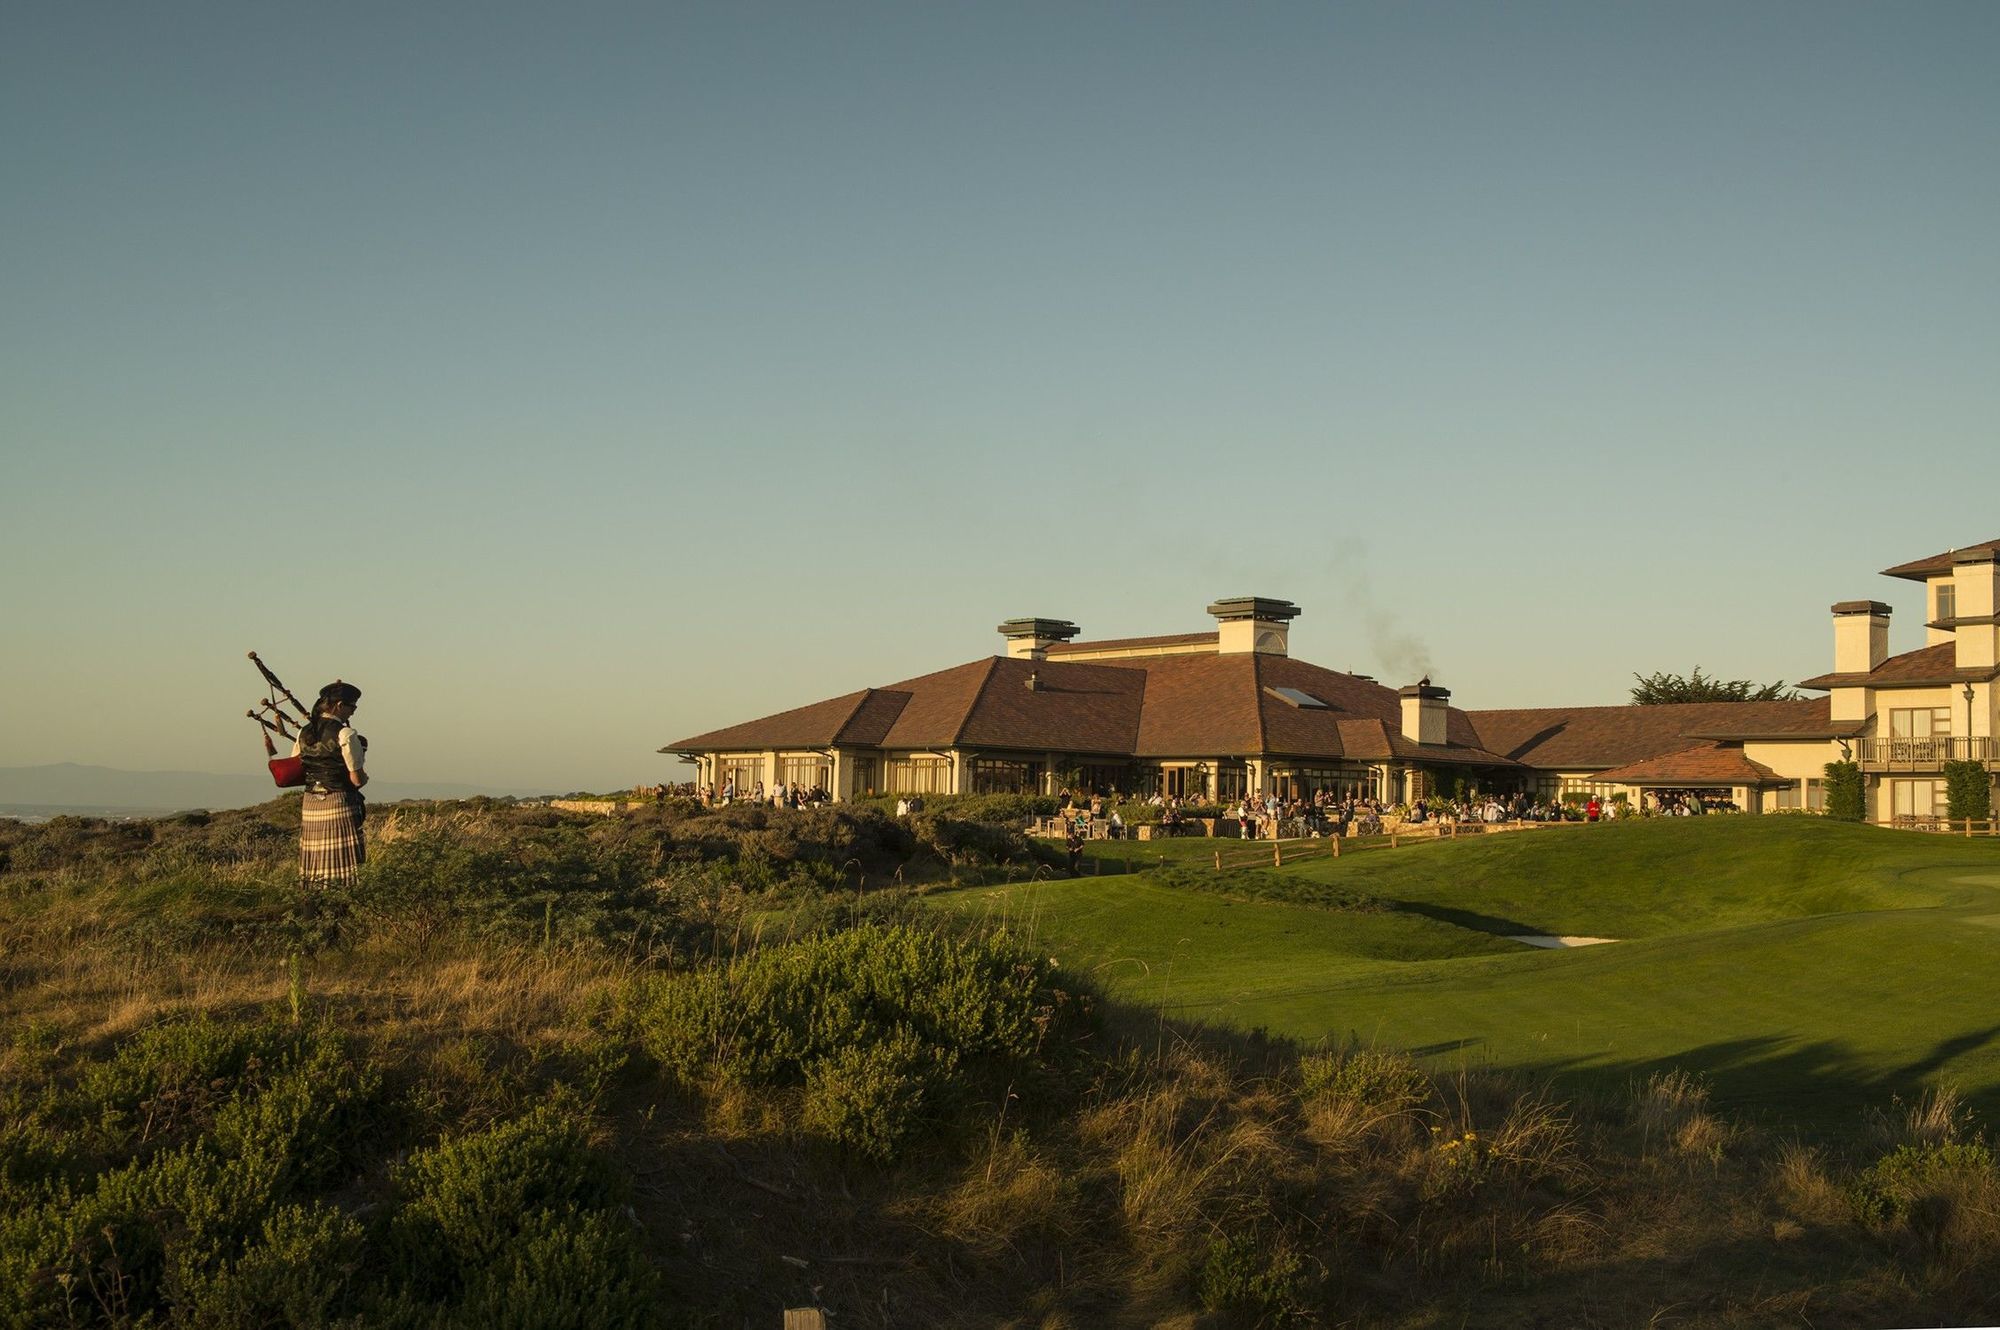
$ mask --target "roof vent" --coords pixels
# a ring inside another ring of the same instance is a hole
[[[1026,688],[1030,691],[1040,691],[1040,686],[1037,672],[1031,671],[1025,682]]]

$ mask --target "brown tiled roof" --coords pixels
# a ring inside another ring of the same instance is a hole
[[[2000,555],[2000,538],[1959,548],[1883,570],[1882,575],[1922,582],[1933,576],[1951,572],[1957,557],[1971,551],[1987,551]]]
[[[1801,681],[1799,687],[1825,689],[1844,686],[1909,687],[1983,681],[1995,677],[2000,671],[1992,667],[1960,669],[1956,666],[1956,647],[1954,642],[1944,642],[1887,658],[1881,665],[1866,673],[1832,673]]]
[[[890,691],[909,692],[911,698],[881,739],[880,746],[918,749],[948,747],[954,742],[972,706],[1000,658],[990,657],[889,685]]]
[[[1072,653],[1114,650],[1127,650],[1146,647],[1162,647],[1217,643],[1220,639],[1217,631],[1169,635],[1087,641],[1071,641],[1052,644],[1048,649],[1048,656],[1053,657]]]
[[[1284,656],[1262,653],[1220,654],[1146,654],[1090,662],[989,657],[679,741],[663,751],[822,747],[835,743],[887,748],[938,749],[961,745],[980,748],[1171,757],[1266,755],[1305,760],[1408,761],[1594,770],[1659,756],[1686,747],[1692,738],[1821,737],[1844,731],[1829,720],[1827,700],[1466,712],[1447,708],[1445,745],[1419,745],[1403,737],[1399,694],[1382,684]],[[1293,688],[1325,703],[1324,708],[1292,706],[1272,690]]]
[[[872,688],[854,715],[842,728],[837,737],[838,743],[858,745],[879,745],[912,697],[910,692]]]
[[[660,752],[736,750],[775,747],[829,747],[867,701],[871,690],[864,690],[687,738],[665,746]]]
[[[1472,711],[1466,714],[1482,746],[1531,766],[1547,769],[1591,769],[1615,766],[1654,757],[1682,748],[1693,735],[1790,735],[1804,739],[1832,732],[1827,698],[1795,701],[1702,703]]]
[[[1402,703],[1396,689],[1284,656],[1255,655],[1266,752],[1296,756],[1341,755],[1361,757],[1347,749],[1348,733],[1340,722],[1359,719],[1376,721],[1379,731],[1354,731],[1356,739],[1368,743],[1371,757],[1397,757],[1434,762],[1513,766],[1513,761],[1483,747],[1463,713],[1447,710],[1446,745],[1421,745],[1402,737]],[[1296,708],[1263,689],[1281,687],[1298,689],[1328,704],[1328,710]]]
[[[1110,669],[1097,664],[998,658],[954,738],[956,742],[977,747],[1115,754],[1133,753],[1138,736],[1146,679],[1133,671]],[[1038,685],[1033,691],[1026,686],[1031,674]]]
[[[1756,785],[1782,782],[1773,770],[1748,758],[1739,747],[1716,744],[1702,744],[1597,773],[1597,779],[1609,782],[1656,785]]]

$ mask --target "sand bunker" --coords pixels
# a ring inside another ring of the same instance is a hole
[[[1619,939],[1584,936],[1514,935],[1509,939],[1529,946],[1541,948],[1565,948],[1595,945],[1615,942]]]

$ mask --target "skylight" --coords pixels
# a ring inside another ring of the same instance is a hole
[[[1296,688],[1267,686],[1266,691],[1295,708],[1328,710],[1333,708],[1329,704]]]

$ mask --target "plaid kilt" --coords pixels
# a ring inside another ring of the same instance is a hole
[[[365,858],[363,827],[365,804],[359,792],[316,793],[309,791],[303,797],[301,840],[301,882],[308,887],[346,886],[353,883]]]

